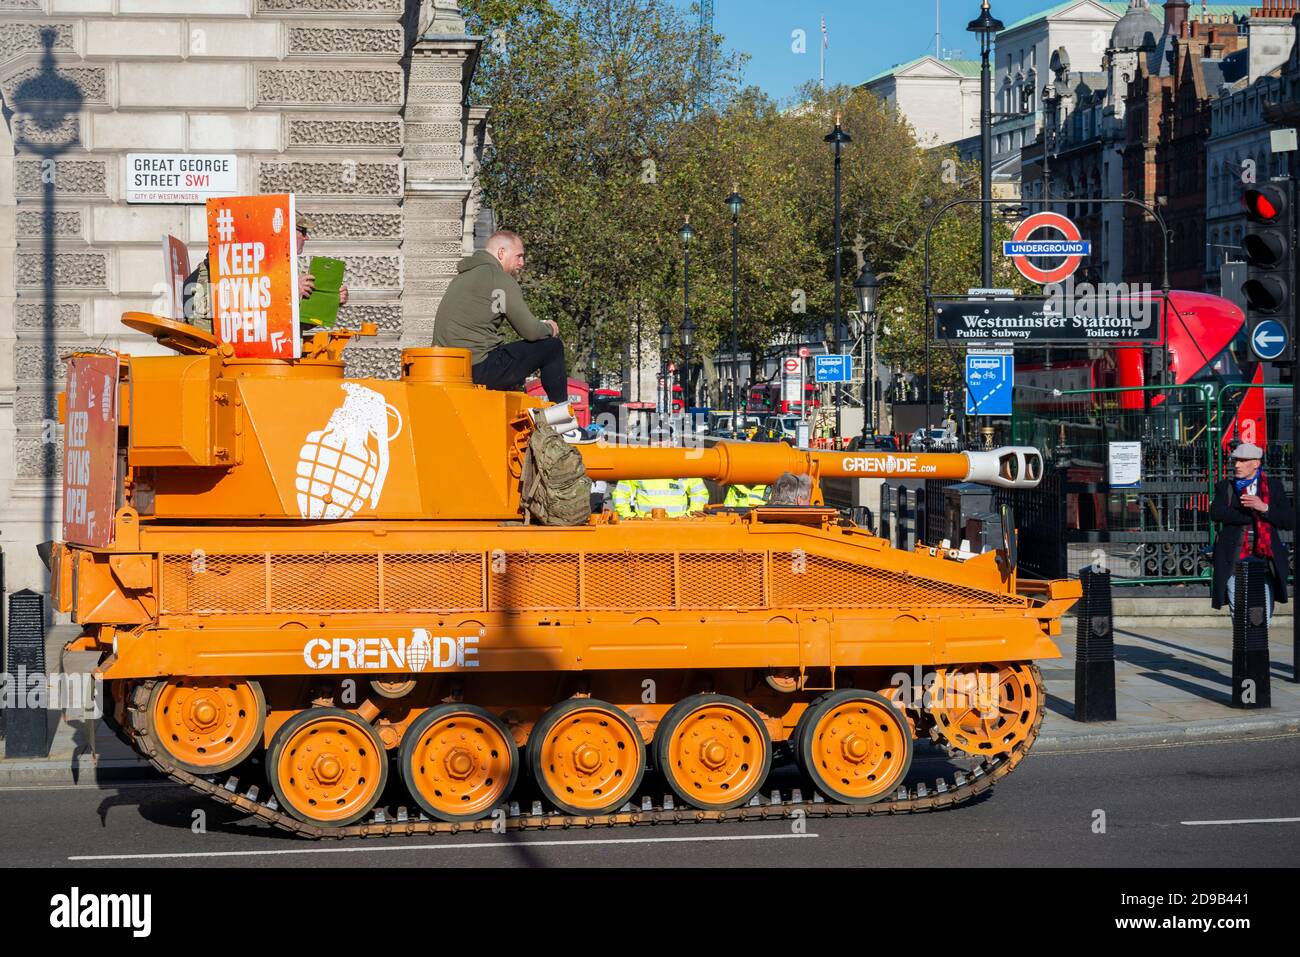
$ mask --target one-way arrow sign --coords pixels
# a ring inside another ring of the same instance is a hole
[[[1258,323],[1251,332],[1250,341],[1252,350],[1256,356],[1265,361],[1274,361],[1288,351],[1290,336],[1285,326],[1276,320],[1268,319]]]

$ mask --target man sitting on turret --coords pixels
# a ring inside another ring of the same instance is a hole
[[[486,248],[458,261],[457,274],[445,292],[436,312],[433,339],[434,346],[471,350],[473,382],[495,390],[521,390],[526,377],[536,371],[551,403],[565,403],[569,398],[564,350],[555,321],[535,319],[525,302],[517,279],[524,268],[524,245],[518,234],[500,229],[488,239]],[[518,341],[504,342],[506,323],[521,337]]]

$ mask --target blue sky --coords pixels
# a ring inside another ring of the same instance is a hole
[[[729,49],[751,54],[745,69],[745,83],[758,86],[777,100],[788,100],[803,81],[817,79],[821,16],[825,15],[829,39],[826,55],[826,83],[856,83],[892,65],[912,59],[934,50],[935,0],[726,0],[714,0],[714,26]],[[965,58],[978,59],[977,37],[964,31],[967,23],[979,14],[980,0],[941,0],[941,40],[943,47],[963,49]],[[990,0],[993,14],[1007,24],[1054,5],[1059,0]],[[793,53],[791,33],[802,28],[807,35],[807,52]],[[684,9],[692,0],[679,0]]]

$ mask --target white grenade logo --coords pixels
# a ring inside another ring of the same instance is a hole
[[[400,434],[402,423],[400,414],[378,391],[353,383],[344,383],[341,387],[348,394],[343,404],[332,412],[325,429],[311,432],[306,437],[299,456],[296,481],[297,503],[301,517],[315,519],[348,519],[368,501],[371,509],[377,507],[389,469],[389,444]],[[388,430],[390,416],[397,424],[391,434]]]

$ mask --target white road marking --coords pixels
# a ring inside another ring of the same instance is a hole
[[[789,834],[774,834],[608,839],[588,839],[537,841],[503,841],[386,846],[370,846],[239,851],[183,852],[107,855],[84,855],[67,857],[68,861],[112,861],[293,855],[300,854],[372,853],[390,851],[429,851],[475,849],[508,849],[518,847],[533,847],[647,844],[664,843],[688,843],[818,838],[818,833]]]
[[[1300,823],[1300,817],[1291,817],[1289,818],[1243,819],[1188,821],[1181,821],[1180,824],[1191,826],[1214,825],[1268,824],[1279,823]]]
[[[69,790],[90,791],[115,791],[148,788],[176,788],[188,790],[188,786],[178,782],[163,780],[164,781],[105,783],[94,781],[84,784],[39,785],[7,787],[0,787],[0,795],[12,793]]]

